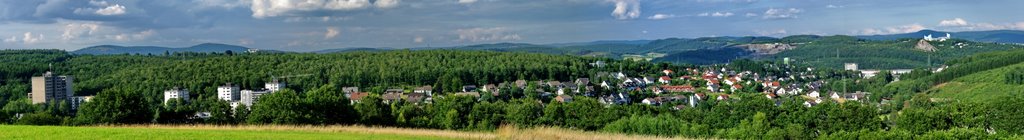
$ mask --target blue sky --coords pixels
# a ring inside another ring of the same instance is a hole
[[[675,37],[687,38],[717,36],[782,36],[802,34],[831,35],[837,34],[860,35],[906,33],[926,29],[950,31],[1001,30],[1024,30],[1024,16],[1018,9],[1024,8],[1024,1],[1017,0],[754,0],[0,0],[0,49],[40,49],[45,48],[73,50],[95,45],[140,45],[184,47],[207,42],[240,45],[254,48],[293,51],[311,51],[336,48],[393,48],[438,47],[505,42],[539,43],[583,42],[601,40],[622,40],[655,39]]]

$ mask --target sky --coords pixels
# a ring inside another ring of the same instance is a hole
[[[670,38],[688,38],[722,36],[765,36],[778,37],[807,34],[820,35],[868,35],[906,33],[927,29],[947,31],[1024,30],[1024,15],[1018,9],[1024,8],[1024,1],[1018,0],[0,0],[0,49],[61,49],[70,51],[97,45],[186,47],[203,43],[219,43],[245,46],[252,48],[291,51],[310,51],[344,48],[393,48],[440,47],[509,42],[543,44],[608,40],[640,40]]]

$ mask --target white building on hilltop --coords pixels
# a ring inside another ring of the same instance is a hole
[[[945,37],[943,37],[933,38],[931,34],[924,36],[924,38],[923,39],[927,41],[940,41],[940,42],[944,41],[948,39],[951,39],[951,35],[948,33],[947,32]]]
[[[189,91],[186,89],[182,89],[178,87],[174,87],[173,89],[167,90],[164,91],[164,103],[166,104],[169,100],[174,99],[181,99],[185,101],[188,101],[189,97]]]

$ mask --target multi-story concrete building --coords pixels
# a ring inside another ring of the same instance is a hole
[[[282,82],[277,79],[273,79],[272,82],[267,83],[265,84],[265,88],[271,92],[275,92],[278,91],[286,86],[284,82]]]
[[[75,110],[77,110],[79,106],[86,102],[88,102],[95,96],[73,96],[70,101],[72,109]]]
[[[42,76],[36,77],[31,78],[32,87],[31,93],[28,94],[31,99],[33,104],[44,103],[54,101],[66,101],[72,98],[74,94],[72,89],[73,83],[73,77],[69,76],[55,76],[50,72],[45,72]]]
[[[227,101],[231,102],[232,101],[238,101],[240,98],[240,88],[236,85],[232,85],[231,83],[227,83],[227,84],[218,87],[218,98]]]
[[[174,99],[181,99],[185,101],[188,101],[189,99],[189,91],[186,89],[182,89],[178,87],[174,87],[173,89],[167,90],[164,91],[164,103],[167,103],[169,100]]]
[[[245,106],[250,107],[258,101],[261,96],[272,93],[272,91],[268,90],[242,90],[241,93],[241,97],[240,104],[247,105]]]

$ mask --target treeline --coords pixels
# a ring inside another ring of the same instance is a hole
[[[1024,84],[1024,68],[1018,68],[1015,68],[1007,72],[1006,75],[1005,79],[1007,84],[1020,85]]]
[[[805,106],[802,99],[792,98],[778,100],[779,104],[758,94],[733,94],[738,100],[713,101],[700,102],[696,107],[684,107],[678,110],[670,106],[652,106],[639,104],[606,106],[593,99],[580,96],[567,103],[529,97],[519,98],[485,98],[481,100],[471,96],[458,96],[450,94],[436,97],[432,104],[418,104],[406,102],[396,102],[386,103],[376,95],[372,95],[352,104],[336,86],[325,85],[302,93],[287,89],[264,96],[248,111],[244,105],[232,111],[226,102],[211,98],[199,99],[195,101],[172,101],[165,105],[153,106],[147,104],[141,94],[129,89],[113,89],[102,92],[77,112],[77,116],[48,115],[61,112],[62,108],[24,116],[18,123],[22,124],[77,125],[100,124],[140,124],[144,123],[185,124],[205,123],[216,124],[245,124],[334,125],[358,124],[363,125],[479,131],[492,131],[503,125],[513,125],[521,127],[553,126],[593,131],[698,138],[760,139],[858,139],[869,138],[892,139],[949,139],[998,138],[1024,134],[1024,127],[1018,125],[1021,121],[1020,110],[1012,109],[1024,105],[1024,97],[1010,97],[984,104],[960,102],[933,102],[925,93],[914,96],[900,113],[881,114],[875,106],[853,101],[841,103],[829,101],[810,107]],[[192,117],[199,112],[209,112],[209,118]]]

